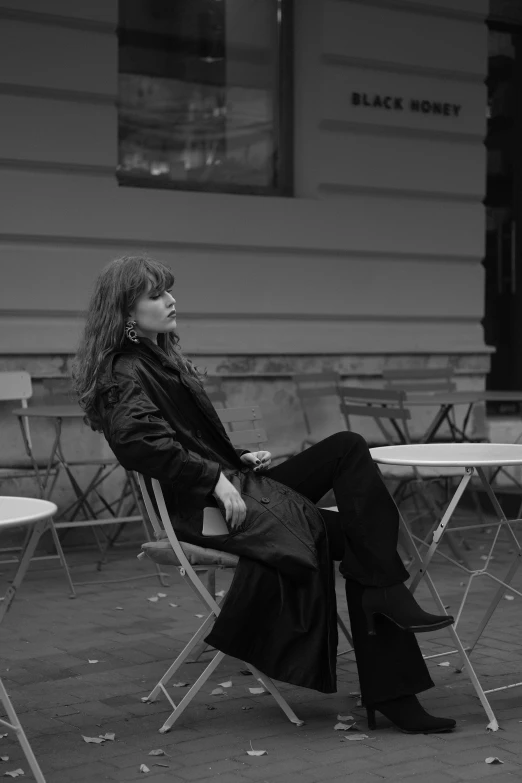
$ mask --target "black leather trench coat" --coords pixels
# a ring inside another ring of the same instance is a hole
[[[160,481],[168,509],[180,540],[240,555],[234,578],[207,642],[227,654],[247,662],[278,680],[328,693],[336,691],[336,659],[337,633],[333,565],[329,556],[325,526],[318,508],[297,492],[244,466],[240,459],[243,450],[235,449],[199,381],[176,367],[170,358],[150,340],[141,339],[139,344],[130,343],[106,359],[97,381],[96,416],[91,416],[91,425],[101,430],[122,467]],[[203,507],[216,504],[212,492],[221,470],[241,493],[248,510],[242,528],[223,536],[202,537]]]

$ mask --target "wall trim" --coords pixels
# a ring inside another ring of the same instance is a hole
[[[116,177],[116,164],[114,167],[94,164],[85,164],[61,161],[49,161],[18,159],[8,159],[0,158],[0,170],[19,170],[39,172],[51,172],[56,173],[77,175],[75,174],[107,178]]]
[[[52,247],[91,248],[117,249],[119,253],[131,250],[142,252],[152,249],[159,250],[174,250],[202,252],[214,251],[226,253],[255,253],[259,255],[267,255],[278,254],[298,257],[319,255],[329,258],[349,258],[397,261],[434,262],[477,265],[482,262],[483,256],[458,254],[446,255],[417,252],[407,252],[379,251],[360,249],[334,249],[318,247],[303,247],[295,246],[231,244],[212,242],[190,242],[151,240],[140,241],[123,238],[71,237],[57,235],[33,235],[25,234],[0,234],[0,246],[12,244],[38,247],[43,245]]]
[[[378,136],[406,138],[447,142],[451,143],[484,146],[485,134],[473,133],[464,133],[435,129],[426,129],[409,126],[400,126],[353,121],[335,120],[322,120],[319,124],[319,129],[327,132]]]
[[[358,314],[348,313],[330,314],[290,313],[222,312],[207,312],[201,313],[187,312],[180,314],[180,320],[186,320],[207,321],[211,320],[236,321],[301,321],[382,323],[386,322],[401,323],[449,323],[477,323],[482,319],[482,313],[474,316],[460,315],[449,317],[445,315],[429,316],[425,315],[369,314]],[[12,310],[0,308],[0,317],[18,318],[22,319],[33,318],[42,318],[85,319],[87,312],[83,311],[54,309],[50,310],[26,310],[20,309]]]
[[[426,5],[419,6],[414,0],[335,0],[341,2],[386,8],[393,10],[397,10],[404,11],[418,15],[433,16],[464,21],[472,23],[484,23],[487,15],[477,11],[468,11],[460,9],[453,9],[433,3]]]
[[[29,98],[34,98],[77,103],[86,103],[96,105],[104,105],[116,106],[117,96],[113,95],[85,92],[73,90],[66,90],[34,85],[19,85],[7,83],[0,83],[0,95]]]
[[[0,19],[24,22],[25,23],[35,24],[72,29],[88,32],[94,32],[104,34],[115,35],[117,30],[117,24],[101,21],[41,12],[3,7],[0,4]]]
[[[460,71],[428,66],[377,60],[345,55],[324,53],[321,57],[322,63],[328,66],[346,68],[352,67],[364,69],[419,76],[425,78],[434,78],[456,82],[476,84],[483,84],[487,73],[481,74],[465,71]],[[350,2],[359,0],[337,0],[341,2]]]
[[[356,185],[351,185],[336,183],[319,183],[317,188],[319,192],[327,194],[337,194],[368,195],[383,198],[395,197],[410,200],[417,200],[472,204],[483,204],[484,194],[468,194],[445,192],[439,192],[407,189],[391,187],[380,187]]]

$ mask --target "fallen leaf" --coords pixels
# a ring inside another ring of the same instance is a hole
[[[204,617],[206,615],[202,614],[195,614],[195,617],[200,618],[200,619]]]
[[[251,710],[254,708],[251,706],[243,706],[241,709],[244,711]]]
[[[355,697],[359,697],[362,695],[358,692],[349,692],[349,695]]]
[[[489,757],[485,759],[485,763],[490,764],[501,764],[505,763],[498,758],[498,757]]]
[[[149,597],[146,599],[150,602],[158,602],[159,600],[160,599],[156,596],[151,596],[153,597]]]
[[[334,730],[338,731],[342,731],[349,730],[351,726],[347,724],[342,722],[338,722],[334,727]]]
[[[99,735],[100,738],[104,740],[113,741],[115,740],[115,733],[111,733],[107,732],[107,733],[103,735]]]
[[[232,681],[227,681],[219,684],[221,687],[226,688],[232,687]]]
[[[116,610],[123,610],[123,607],[119,606],[115,607]]]
[[[244,669],[239,671],[239,673],[244,676],[253,676],[253,674],[250,670],[246,669]]]
[[[169,768],[169,764],[158,762],[156,762],[152,765],[155,766],[167,768]]]
[[[25,774],[23,770],[24,769],[19,768],[17,769],[12,771],[8,771],[4,773],[4,776],[8,776],[14,778],[19,777],[17,776],[22,776]]]
[[[95,664],[99,662],[99,660],[95,659],[88,659],[88,663],[91,664]]]
[[[0,756],[0,760],[3,762],[5,762],[9,761],[9,756]]]
[[[172,684],[172,687],[188,687],[189,683],[180,681]]]
[[[141,764],[139,768],[139,771],[143,773],[147,773],[151,771],[150,770],[145,764]]]
[[[207,710],[214,710],[217,708],[215,707],[210,705],[206,705]]]
[[[0,734],[0,739],[7,737],[8,735],[7,733],[4,733]]]
[[[98,744],[102,744],[105,740],[100,737],[88,737],[84,735],[82,735],[82,739],[83,738],[85,742],[90,743]]]
[[[364,740],[369,738],[368,735],[364,734],[360,734],[356,735],[352,735],[352,736],[348,735],[344,735],[343,740],[352,741],[357,741]]]
[[[249,688],[249,692],[253,694],[259,694],[266,693],[266,689],[264,688]]]
[[[267,751],[265,750],[254,750],[252,744],[251,740],[250,742],[251,750],[246,752],[248,755],[253,756],[258,756],[267,755]]]
[[[167,596],[167,594],[163,593],[157,593],[157,597],[160,598],[166,598]]]
[[[179,605],[178,605],[174,603],[169,603],[169,607],[170,606],[174,608],[178,608]]]
[[[151,750],[148,755],[151,756],[161,756],[165,755],[165,752],[161,749],[154,749],[156,750]]]
[[[224,596],[226,592],[225,590],[221,590],[215,593],[216,597],[224,597]]]
[[[446,662],[441,662],[437,664],[438,666],[445,667],[449,667],[451,665],[449,661],[444,661]]]
[[[505,597],[504,595],[505,600],[512,601],[514,600],[514,597],[515,596],[506,594]]]
[[[222,687],[219,687],[212,690],[210,695],[226,695],[225,692]]]
[[[344,721],[353,720],[353,716],[349,715],[344,715],[338,714],[337,716],[337,720],[342,722]]]

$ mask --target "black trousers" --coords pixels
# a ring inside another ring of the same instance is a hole
[[[299,492],[316,503],[333,488],[339,512],[322,511],[326,526],[333,559],[341,561],[340,570],[346,580],[346,595],[363,702],[366,706],[405,695],[417,694],[434,686],[413,633],[403,631],[391,621],[378,617],[377,636],[369,636],[362,607],[362,597],[365,587],[376,586],[383,587],[404,582],[409,576],[396,550],[399,520],[397,509],[370,454],[365,440],[354,432],[340,432],[325,439],[266,472],[270,477]]]

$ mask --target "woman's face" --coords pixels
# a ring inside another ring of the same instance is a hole
[[[172,289],[157,293],[152,293],[150,283],[148,291],[140,296],[136,302],[130,316],[136,323],[136,331],[139,336],[146,337],[157,343],[157,334],[173,331],[176,327],[176,313],[175,300],[171,293]]]

